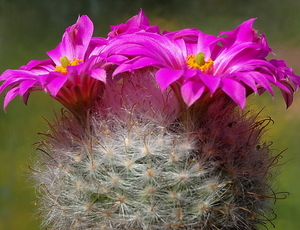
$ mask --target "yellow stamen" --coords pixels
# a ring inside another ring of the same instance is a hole
[[[71,60],[67,60],[69,59],[65,56],[61,57],[60,60],[61,66],[56,66],[55,71],[59,72],[63,74],[67,74],[67,66],[74,66],[79,65],[82,61],[82,59],[78,59],[74,58]]]
[[[188,56],[187,57],[187,67],[194,70],[198,69],[204,72],[205,71],[210,70],[214,62],[212,61],[214,60],[209,59],[206,61],[205,62],[205,57],[203,52],[201,52],[196,55],[192,54]]]

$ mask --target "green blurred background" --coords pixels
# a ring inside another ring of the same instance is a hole
[[[233,29],[244,20],[256,17],[255,27],[261,33],[266,33],[270,45],[273,49],[277,59],[285,59],[289,65],[294,68],[295,72],[300,74],[300,26],[300,1],[292,0],[254,0],[250,1],[238,0],[131,0],[31,0],[0,0],[0,73],[7,69],[16,69],[33,59],[42,60],[47,58],[45,52],[57,46],[66,27],[74,23],[79,15],[86,14],[93,20],[95,27],[94,36],[106,36],[110,26],[124,22],[133,15],[137,14],[140,8],[144,10],[153,25],[158,24],[162,30],[175,30],[190,27],[196,27],[204,32],[217,35],[219,31]],[[32,183],[28,178],[30,170],[28,166],[35,156],[34,143],[40,139],[37,133],[48,129],[44,118],[51,120],[53,116],[53,110],[59,110],[61,106],[47,95],[41,92],[35,92],[30,99],[28,106],[23,105],[21,100],[17,98],[8,107],[6,112],[0,110],[0,230],[29,230],[38,229],[39,222],[36,218],[34,202],[35,198],[34,191],[31,187]],[[271,116],[276,124],[269,126],[269,131],[266,138],[274,142],[272,146],[276,153],[288,147],[283,155],[281,173],[275,182],[275,191],[287,191],[292,194],[285,200],[278,200],[275,205],[275,210],[278,216],[273,222],[278,230],[298,230],[300,225],[300,186],[299,182],[300,168],[300,157],[298,153],[300,146],[299,134],[300,128],[300,92],[296,97],[293,106],[286,111],[281,95],[277,92],[274,100],[267,94],[259,97],[251,96],[249,101],[258,109],[266,106],[262,112],[263,116]],[[4,101],[1,95],[0,104]],[[272,225],[268,226],[273,229]]]

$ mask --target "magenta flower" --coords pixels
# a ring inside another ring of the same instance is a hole
[[[140,31],[144,31],[152,33],[159,33],[159,27],[157,26],[150,26],[150,23],[148,19],[142,10],[136,15],[131,18],[124,23],[114,26],[110,26],[111,32],[108,33],[108,37],[112,38],[121,34],[131,34]]]
[[[174,32],[166,32],[162,35],[158,34],[143,32],[136,33],[135,35],[124,35],[110,41],[106,47],[104,52],[109,60],[120,64],[114,74],[126,71],[133,71],[148,66],[153,66],[157,68],[156,79],[163,91],[169,86],[179,88],[180,93],[182,98],[189,107],[200,98],[210,98],[223,92],[227,95],[242,108],[244,108],[247,96],[254,92],[260,94],[266,90],[273,94],[272,84],[278,87],[283,93],[287,107],[292,103],[293,93],[300,83],[299,76],[295,75],[284,63],[277,64],[273,61],[266,60],[266,56],[271,52],[264,35],[258,36],[257,32],[251,27],[255,19],[251,19],[241,24],[234,30],[220,33],[218,37],[206,34],[196,29],[187,29]]]
[[[77,22],[73,25],[67,28],[62,38],[62,42],[53,50],[46,53],[51,58],[43,61],[31,61],[17,70],[7,70],[0,76],[0,81],[4,81],[0,88],[0,93],[5,89],[9,89],[6,94],[4,102],[4,108],[6,108],[9,102],[17,95],[23,97],[24,103],[27,103],[28,97],[32,91],[38,90],[47,92],[54,98],[61,102],[65,106],[71,110],[79,104],[85,107],[93,98],[94,91],[98,90],[100,82],[105,82],[106,76],[106,71],[101,67],[104,67],[103,61],[100,57],[93,56],[93,51],[90,47],[97,47],[98,52],[105,43],[106,39],[92,39],[93,27],[93,22],[85,15],[78,18]]]

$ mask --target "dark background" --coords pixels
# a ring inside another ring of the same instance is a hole
[[[162,30],[174,30],[197,27],[204,32],[216,35],[222,30],[231,30],[244,21],[250,18],[256,18],[255,27],[261,33],[266,33],[269,44],[273,49],[277,59],[284,59],[300,75],[300,1],[288,0],[283,1],[275,0],[254,0],[250,1],[234,0],[192,0],[188,1],[176,0],[95,0],[0,0],[0,73],[9,68],[16,69],[33,59],[42,60],[47,58],[45,52],[57,46],[65,29],[76,22],[78,15],[86,14],[93,20],[95,27],[94,36],[106,36],[109,30],[109,26],[124,22],[129,18],[138,13],[140,8],[144,10],[153,25],[158,24]],[[27,106],[23,105],[21,100],[17,98],[9,105],[6,112],[0,110],[0,230],[30,230],[37,229],[40,222],[37,218],[34,191],[28,178],[30,171],[28,166],[36,155],[33,144],[39,140],[38,132],[47,131],[46,119],[51,120],[53,116],[53,111],[58,110],[61,106],[47,95],[41,92],[34,92]],[[295,102],[287,111],[281,96],[277,91],[274,101],[269,95],[257,96],[251,96],[248,100],[254,109],[258,110],[265,106],[261,116],[271,116],[276,123],[270,126],[266,139],[274,142],[273,146],[275,153],[288,148],[283,155],[281,171],[275,182],[275,191],[287,191],[292,194],[285,200],[277,200],[274,208],[279,217],[273,221],[277,229],[298,230],[300,225],[300,187],[299,183],[300,167],[299,150],[300,142],[299,138],[300,124],[300,95],[296,96]],[[0,103],[2,104],[4,95],[0,95]]]

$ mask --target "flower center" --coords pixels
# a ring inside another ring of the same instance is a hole
[[[196,55],[192,54],[188,56],[187,57],[187,67],[190,69],[196,70],[197,69],[201,70],[203,72],[208,70],[211,69],[212,66],[214,62],[210,59],[206,61],[205,62],[205,57],[203,52],[200,52]]]
[[[63,74],[67,74],[67,66],[74,66],[79,65],[82,61],[82,59],[78,59],[74,58],[71,60],[67,60],[69,59],[65,56],[61,57],[60,60],[61,66],[57,66],[55,67],[55,71],[57,71]]]

